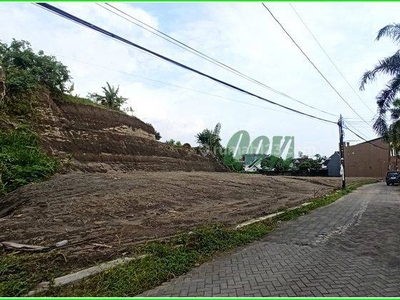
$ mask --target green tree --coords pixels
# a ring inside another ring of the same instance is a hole
[[[389,75],[391,78],[386,85],[386,87],[380,91],[376,98],[378,107],[378,115],[373,126],[374,130],[381,135],[387,134],[388,130],[388,126],[386,117],[386,113],[390,108],[400,90],[400,48],[392,55],[382,59],[375,65],[373,69],[364,73],[361,79],[360,90],[364,90],[367,83],[375,80],[378,74]],[[390,24],[379,30],[376,40],[379,40],[383,37],[388,37],[398,44],[400,43],[400,24]]]
[[[298,170],[307,170],[311,169],[311,165],[310,161],[304,161],[300,163],[298,168],[300,169]]]
[[[267,155],[261,162],[261,168],[268,171],[275,171],[279,172],[283,171],[284,167],[283,169],[284,162],[282,158],[271,155]]]
[[[39,51],[37,54],[33,51],[29,42],[23,40],[19,41],[14,39],[9,46],[5,43],[0,43],[0,62],[4,69],[5,73],[7,88],[7,92],[11,94],[16,94],[37,88],[39,84],[43,85],[50,89],[51,92],[66,92],[71,87],[66,87],[71,78],[67,68],[53,56],[45,55],[43,51]]]
[[[53,97],[71,90],[70,82],[71,78],[67,67],[60,62],[53,56],[45,55],[43,51],[35,53],[31,47],[30,43],[22,40],[18,41],[14,39],[9,45],[5,43],[0,43],[0,64],[3,69],[5,81],[5,96],[3,102],[4,107],[10,111],[20,115],[26,115],[31,111],[36,98],[34,97],[35,93],[39,88],[43,87],[50,91]]]
[[[128,99],[118,95],[119,91],[119,85],[116,89],[113,85],[112,87],[108,82],[106,82],[106,86],[102,87],[103,93],[102,95],[95,93],[91,93],[87,96],[95,102],[102,105],[114,110],[120,110],[121,107]]]
[[[221,143],[220,133],[221,125],[222,124],[218,123],[217,124],[214,129],[215,130],[205,129],[196,135],[196,139],[197,143],[198,143],[204,147],[208,148],[209,150],[218,155],[218,154],[223,151],[217,151],[222,147],[220,141]]]
[[[310,165],[310,169],[318,171],[319,169],[320,171],[322,167],[322,163],[321,163],[322,161],[310,159],[309,161]]]
[[[222,160],[224,165],[230,169],[231,171],[235,171],[238,172],[243,170],[243,163],[234,158],[232,153],[231,151],[227,151],[223,156],[223,158]]]

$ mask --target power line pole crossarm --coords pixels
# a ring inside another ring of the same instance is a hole
[[[341,114],[338,122],[339,130],[339,142],[340,158],[341,163],[340,168],[340,174],[342,177],[342,189],[345,189],[346,187],[345,169],[344,144],[343,124],[343,119]]]

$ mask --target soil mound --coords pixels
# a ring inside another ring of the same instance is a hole
[[[100,107],[78,104],[62,101],[54,101],[47,95],[41,95],[38,121],[35,128],[41,134],[43,147],[52,154],[61,158],[65,164],[67,170],[90,172],[98,172],[121,171],[125,172],[137,170],[160,171],[227,171],[225,167],[210,156],[204,156],[198,150],[188,147],[178,148],[156,141],[154,128],[150,125],[133,116],[129,116],[120,112],[104,109]]]

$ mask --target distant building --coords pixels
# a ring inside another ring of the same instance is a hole
[[[327,172],[328,176],[333,177],[337,177],[341,176],[340,173],[340,168],[341,162],[340,155],[339,151],[336,151],[335,153],[331,155],[328,159],[324,161],[323,165],[327,170]]]
[[[396,161],[396,157],[390,155],[389,150],[389,145],[381,138],[373,139],[373,140],[350,146],[347,142],[344,149],[345,155],[345,174],[349,177],[384,177],[388,170],[397,170]]]
[[[261,160],[266,157],[268,156],[264,154],[246,154],[242,156],[242,159],[243,165],[246,171],[249,168],[261,169]]]

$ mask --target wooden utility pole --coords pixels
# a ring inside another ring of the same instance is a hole
[[[341,160],[340,173],[342,177],[342,189],[346,189],[345,170],[344,144],[343,123],[343,119],[341,114],[338,122],[339,123],[337,123],[339,127],[339,147]]]

